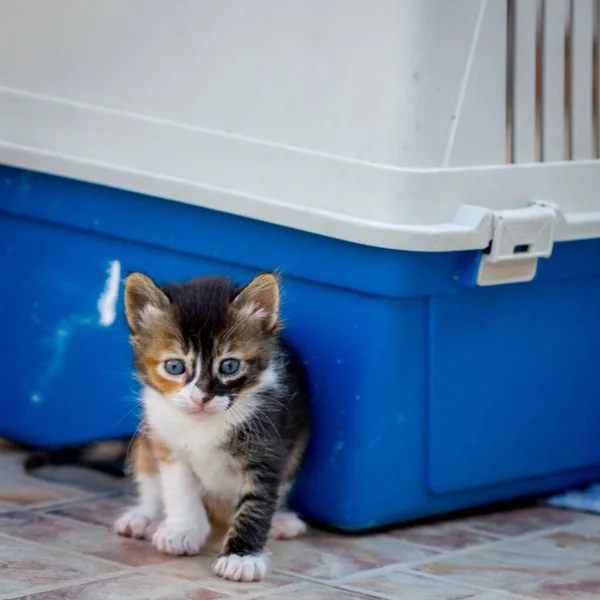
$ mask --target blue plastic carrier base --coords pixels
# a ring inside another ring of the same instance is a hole
[[[344,530],[361,530],[515,497],[552,491],[600,478],[600,240],[556,243],[552,259],[540,262],[535,282],[491,287],[469,286],[460,275],[478,262],[479,252],[416,253],[363,246],[148,196],[11,168],[0,168],[0,248],[3,256],[0,301],[2,335],[0,435],[43,447],[126,434],[136,427],[137,398],[120,293],[114,323],[105,309],[112,268],[120,265],[121,275],[140,269],[162,282],[218,273],[246,282],[260,270],[279,268],[284,274],[284,314],[288,335],[308,364],[314,398],[314,436],[293,503],[307,517]]]

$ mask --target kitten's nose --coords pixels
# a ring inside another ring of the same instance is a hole
[[[196,388],[191,392],[191,399],[194,403],[198,405],[202,405],[206,403],[208,401],[208,397],[206,393],[202,392],[200,389]]]

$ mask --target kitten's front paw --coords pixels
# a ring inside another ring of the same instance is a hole
[[[210,532],[209,530],[204,531],[199,528],[179,526],[175,526],[163,523],[154,534],[152,540],[153,545],[160,551],[168,554],[181,556],[184,555],[194,555],[198,554],[204,545]]]
[[[126,537],[130,537],[138,539],[143,539],[148,537],[148,533],[153,523],[152,518],[137,508],[132,508],[123,514],[115,523],[115,530],[118,534]]]
[[[274,515],[270,536],[273,540],[291,540],[304,534],[307,530],[307,526],[296,514],[289,512],[279,512]]]
[[[232,581],[253,582],[258,582],[265,578],[268,570],[268,560],[264,554],[256,556],[239,556],[234,554],[219,557],[213,567],[215,573],[221,577]]]

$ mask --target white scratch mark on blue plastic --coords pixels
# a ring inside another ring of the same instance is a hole
[[[345,446],[345,442],[343,441],[338,441],[335,445],[333,449],[333,450],[334,455],[337,454],[343,450]]]
[[[329,458],[329,463],[331,468],[335,468],[335,465],[338,454],[343,450],[345,446],[345,442],[342,440],[338,440],[335,444],[332,450],[332,452]]]
[[[121,270],[121,266],[120,261],[116,260],[111,262],[108,272],[108,276],[104,290],[98,301],[99,320],[100,324],[107,327],[113,324],[116,318],[116,309],[119,293]]]
[[[75,314],[60,320],[55,328],[54,333],[44,340],[45,344],[51,347],[51,355],[39,379],[36,387],[30,398],[33,403],[39,403],[44,400],[44,396],[53,380],[60,375],[63,369],[69,342],[72,335],[82,328],[95,327],[99,324],[106,327],[112,325],[116,318],[116,305],[118,300],[121,272],[121,263],[116,259],[110,263],[108,274],[104,289],[98,301],[99,320],[96,320],[95,314]],[[40,303],[35,303],[33,307],[38,307]]]
[[[43,392],[45,392],[52,381],[59,375],[62,370],[67,349],[68,342],[75,330],[89,325],[93,322],[89,317],[78,315],[73,315],[59,322],[52,337],[44,341],[52,347],[52,354],[50,360],[47,362],[46,367],[39,380],[38,385],[38,391],[31,395],[31,400],[35,403],[40,403],[43,399]]]
[[[371,451],[381,442],[381,436],[377,436],[379,437],[375,438],[369,442],[368,446],[368,450]]]
[[[54,350],[52,360],[49,361],[47,368],[44,374],[44,379],[48,381],[52,379],[61,372],[67,348],[68,342],[70,338],[76,329],[89,325],[91,320],[87,317],[79,315],[73,315],[73,316],[63,320],[59,323],[52,341],[53,349]]]
[[[20,174],[19,181],[21,191],[27,192],[29,191],[31,187],[30,182],[30,174],[25,172]]]

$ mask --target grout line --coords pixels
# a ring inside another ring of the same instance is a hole
[[[18,509],[9,510],[8,513],[21,512],[29,513],[38,516],[44,517],[50,520],[56,520],[67,524],[81,526],[85,528],[92,529],[99,531],[103,531],[108,533],[113,532],[115,536],[118,536],[110,525],[99,523],[92,523],[64,515],[48,512],[59,508],[73,506],[73,504],[69,504],[49,507],[40,507],[28,510]],[[28,541],[26,538],[17,538]],[[12,537],[11,534],[3,534]],[[2,531],[0,531],[0,535],[2,535]],[[1,511],[0,516],[3,514]]]
[[[467,527],[468,526],[456,525],[457,530],[489,537],[493,539],[477,544],[475,544],[462,549],[463,550],[467,550],[470,548],[479,547],[485,545],[493,544],[511,538],[507,538],[496,534],[491,534]],[[425,543],[421,543],[390,536],[394,539],[410,547],[431,550],[436,552],[438,556],[440,556],[455,552],[460,550],[454,549],[442,548],[438,546],[430,545]]]
[[[119,570],[128,570],[134,568],[129,565],[125,565],[111,560],[99,557],[80,551],[70,550],[66,548],[18,537],[5,533],[0,533],[0,539],[3,538],[16,542],[37,547],[56,552],[102,564],[106,566],[115,567]]]
[[[511,544],[515,542],[524,541],[562,532],[575,525],[572,523],[525,534],[518,536],[506,537],[491,541],[487,543],[472,546],[462,549],[454,550],[424,559],[389,565],[376,569],[369,570],[332,580],[335,585],[347,585],[368,578],[384,575],[390,572],[403,571],[415,569],[420,566],[424,566],[430,564],[459,556],[466,556],[496,548],[502,549],[504,545]],[[539,554],[534,553],[524,552],[525,555],[535,556]],[[547,556],[545,553],[541,556]]]
[[[21,510],[30,510],[34,512],[42,510],[49,510],[78,504],[108,498],[115,496],[114,492],[101,492],[97,493],[91,493],[88,495],[62,501],[54,501],[36,504],[21,508]]]
[[[297,579],[304,582],[322,585],[330,586],[330,581],[321,579],[300,573],[289,571],[282,569],[273,569],[273,573],[280,575]]]
[[[309,584],[332,589],[359,594],[367,598],[386,599],[394,600],[390,596],[372,593],[352,586],[362,581],[390,573],[408,573],[437,581],[487,592],[501,592],[513,598],[525,598],[523,596],[497,588],[486,588],[415,570],[412,568],[459,556],[476,554],[494,548],[501,549],[506,546],[571,530],[592,521],[598,522],[598,516],[583,515],[570,523],[514,536],[503,536],[478,529],[470,525],[457,525],[458,529],[492,537],[488,542],[456,550],[446,550],[397,538],[400,543],[412,547],[437,551],[436,555],[423,559],[393,564],[329,580],[323,580],[298,573],[275,569],[271,572],[289,576],[293,581],[286,585],[265,590],[258,590],[235,596],[235,600],[242,600],[270,596],[284,590],[290,592],[304,589]],[[113,578],[131,573],[149,573],[154,565],[145,565],[133,567],[82,552],[73,551],[53,545],[17,537],[13,535],[0,533],[0,537],[85,559],[92,562],[106,565],[117,569],[105,574],[71,580],[66,585],[56,584],[41,586],[2,598],[18,598],[25,594],[61,589]],[[61,515],[50,514],[43,512],[109,498],[118,498],[126,495],[120,491],[112,490],[107,492],[96,492],[67,500],[42,503],[25,507],[2,507],[0,513],[13,512],[27,512],[93,529],[107,531],[107,527],[101,524],[94,524]],[[217,593],[223,593],[220,589],[212,589],[210,581],[184,579],[185,581],[202,586]],[[556,556],[552,553],[527,551],[523,554],[530,556]],[[176,574],[160,573],[166,577],[179,579]],[[591,560],[593,557],[581,554],[576,555]],[[141,570],[148,566],[149,571]],[[519,551],[513,547],[510,551]]]
[[[488,543],[457,550],[448,553],[437,557],[433,557],[417,562],[411,564],[409,567],[425,565],[437,562],[441,559],[444,560],[451,557],[462,556],[466,556],[495,548],[500,548],[504,545],[510,544],[516,541],[526,541],[534,538],[538,536],[546,535],[565,530],[564,526],[560,528],[556,528],[522,536],[498,540]],[[522,554],[528,554],[526,551]],[[536,554],[530,554],[533,556]]]
[[[500,588],[489,588],[468,582],[458,581],[424,571],[413,569],[413,567],[437,561],[433,558],[417,563],[398,565],[384,568],[359,575],[353,575],[336,581],[335,587],[348,591],[362,592],[361,588],[352,586],[364,580],[387,574],[388,572],[403,573],[418,575],[436,582],[456,585],[484,592],[499,592],[514,598],[524,599],[528,597]],[[543,537],[568,530],[573,524],[565,524],[561,526],[518,536],[502,539],[498,541],[448,553],[454,556],[461,555],[476,554],[482,549],[489,549],[493,547],[500,549],[504,546],[516,542]],[[554,553],[534,552],[522,552],[532,557],[541,556],[560,560],[560,556],[556,556]],[[593,561],[594,556],[575,553],[574,557]],[[384,600],[395,600],[391,596],[381,595]],[[517,552],[516,548],[508,549]]]
[[[17,505],[19,504],[4,506],[0,506],[0,513],[20,511],[33,511],[39,509],[44,509],[49,506],[50,507],[57,505],[68,505],[87,500],[88,498],[80,495],[79,497],[62,500],[57,500],[37,503],[24,505]]]
[[[204,590],[220,594],[227,600],[251,600],[257,597],[268,597],[281,591],[290,592],[300,591],[308,586],[304,583],[299,582],[264,590],[258,589],[246,593],[231,595],[221,589],[212,589],[209,581],[195,580],[169,573],[159,572],[153,574],[150,570],[146,571],[145,568],[131,567],[122,571],[112,572],[93,576],[76,578],[71,580],[37,586],[2,596],[1,600],[17,600],[25,596],[51,591],[67,590],[72,587],[114,579],[129,575],[158,576],[174,583],[178,583],[190,588],[187,592],[193,592],[195,587],[200,587]],[[167,595],[171,595],[171,591],[167,591]],[[144,565],[148,568],[153,565]]]
[[[135,573],[132,569],[131,571],[113,572],[86,577],[81,577],[70,580],[57,581],[51,584],[41,585],[25,589],[18,592],[11,593],[1,596],[2,600],[12,600],[35,594],[51,591],[66,589],[80,585],[84,585],[88,583],[94,583],[97,581],[103,581],[119,577],[125,574]]]
[[[332,589],[343,591],[350,591],[347,587],[340,583],[344,578],[340,578],[329,580],[324,580],[306,575],[284,570],[277,569],[272,572],[274,573],[302,580],[304,582]],[[379,600],[384,597],[382,596],[367,590],[350,590],[355,593],[359,592],[363,596]],[[398,565],[396,564],[369,571],[366,573],[376,573],[380,575],[384,572],[395,570],[398,570]],[[360,574],[364,575],[365,571]]]
[[[184,577],[168,574],[167,576],[201,587],[210,592],[222,595],[224,600],[251,600],[255,598],[265,598],[278,593],[291,593],[299,591],[307,587],[307,584],[303,582],[296,582],[281,586],[265,589],[258,587],[253,591],[238,594],[232,593],[229,590],[225,591],[221,588],[215,585],[211,587],[211,582],[213,578],[202,581],[191,580]],[[223,582],[223,580],[214,575],[214,580]],[[233,585],[236,582],[228,582]],[[165,574],[161,573],[161,576]]]
[[[397,600],[397,597],[389,596],[375,592],[370,591],[359,588],[351,588],[353,587],[332,583],[326,584],[320,584],[327,588],[344,592],[349,592],[355,594],[360,594],[360,596],[377,600]]]
[[[479,591],[487,593],[499,593],[506,594],[512,597],[522,599],[520,598],[525,598],[528,600],[532,600],[531,597],[526,597],[520,594],[500,588],[494,587],[485,587],[469,582],[457,581],[441,576],[428,573],[424,573],[419,571],[418,574],[422,575],[427,579],[441,583],[451,583],[455,585],[459,585]],[[541,575],[540,583],[547,576],[545,575]],[[415,573],[410,571],[409,571],[411,573]]]
[[[389,573],[406,571],[421,574],[421,571],[411,571],[416,567],[447,559],[451,557],[474,554],[483,551],[497,548],[517,542],[542,537],[567,530],[571,527],[589,521],[589,516],[578,521],[515,536],[501,536],[497,534],[489,533],[466,525],[460,527],[466,527],[474,532],[491,536],[495,538],[486,543],[480,544],[457,550],[443,551],[436,555],[429,558],[386,565],[382,567],[363,571],[339,578],[324,580],[286,570],[277,569],[273,571],[286,576],[298,578],[308,582],[336,588],[342,588],[358,581],[385,575]],[[438,548],[410,543],[416,547],[440,550]],[[537,554],[524,552],[528,555],[535,556]],[[591,520],[597,520],[597,517],[591,517]],[[585,559],[589,556],[580,556]]]
[[[458,582],[438,576],[432,576],[428,574],[424,574],[406,569],[395,570],[396,573],[418,576],[423,576],[423,578],[447,585],[451,585],[458,588],[463,587],[467,590],[476,592],[493,593],[500,592],[508,597],[523,600],[530,600],[532,599],[507,591],[494,588],[486,588],[472,584]],[[397,596],[392,596],[382,593],[370,591],[362,588],[334,581],[325,582],[323,581],[311,581],[307,578],[310,582],[326,588],[340,591],[345,593],[358,594],[363,597],[378,600],[397,600]],[[377,570],[380,577],[383,571],[388,571],[393,570],[389,567]]]
[[[68,499],[43,502],[26,505],[0,506],[0,514],[3,514],[13,512],[34,512],[59,508],[65,506],[71,506],[79,503],[83,503],[113,497],[117,497],[121,495],[119,492],[96,492]]]
[[[355,589],[351,589],[329,582],[311,579],[312,578],[305,577],[306,582],[301,585],[295,584],[291,584],[287,586],[284,586],[268,591],[274,593],[280,592],[296,591],[306,588],[309,583],[323,588],[333,590],[358,594],[362,597],[369,598],[376,600],[387,600],[387,598],[379,594],[367,590]],[[290,575],[290,572],[278,571],[281,574]],[[241,600],[246,598],[245,596],[239,599],[237,596],[233,600]],[[266,594],[263,592],[259,594],[261,598]],[[396,598],[392,598],[389,600],[397,600]],[[289,588],[295,588],[292,590]]]
[[[258,589],[244,593],[232,595],[215,585],[211,586],[212,579],[198,580],[191,579],[172,573],[161,571],[153,571],[152,567],[157,565],[144,565],[135,567],[127,566],[121,569],[102,574],[78,578],[36,586],[1,596],[1,600],[16,600],[25,596],[46,592],[64,590],[81,585],[118,578],[127,575],[137,574],[147,576],[157,575],[162,578],[183,584],[187,584],[191,588],[195,586],[223,595],[228,600],[251,600],[257,597],[264,598],[283,591],[287,593],[299,591],[307,587],[307,582],[301,581],[295,581],[285,585],[268,589]],[[4,537],[12,540],[12,536],[0,533],[0,538]],[[36,546],[40,544],[23,540]],[[215,576],[215,581],[223,581]],[[83,555],[85,559],[89,555]]]
[[[347,576],[334,580],[338,584],[344,584],[365,578],[365,575],[372,576],[378,576],[400,570],[410,569],[447,559],[459,555],[467,554],[491,548],[505,541],[506,540],[495,540],[491,542],[456,550],[452,550],[445,553],[440,553],[436,555],[423,559],[392,564],[379,568],[365,571]]]
[[[370,598],[376,600],[398,600],[398,597],[388,596],[387,595],[360,589],[354,589],[346,587],[340,586],[328,586],[332,589],[344,592],[349,592],[353,594],[360,594],[361,597]]]
[[[368,596],[372,598],[376,598],[378,600],[398,600],[396,596],[391,596],[383,593],[376,595],[373,593],[370,594],[364,590],[360,588],[354,588],[350,586],[340,586],[335,589],[345,592],[358,593],[362,595]]]
[[[91,523],[83,521],[67,516],[48,512],[49,513],[38,511],[33,511],[36,515],[44,517],[48,519],[55,519],[71,525],[83,526],[85,528],[97,530],[110,533],[113,532],[115,537],[119,537],[112,526],[110,525],[99,523]]]
[[[332,580],[333,583],[337,586],[343,586],[367,579],[371,579],[384,576],[389,573],[393,573],[409,569],[420,564],[419,562],[415,561],[416,562],[403,563],[387,565],[376,569],[369,570]]]
[[[436,583],[450,584],[457,587],[461,587],[478,592],[491,593],[500,593],[520,599],[525,597],[500,588],[488,587],[484,587],[473,583],[454,580],[446,577],[425,572],[417,572],[407,569],[402,569],[397,572],[403,574],[417,575]],[[341,588],[351,591],[360,591],[360,588],[353,588],[350,586],[344,586]],[[394,598],[386,595],[382,595],[383,600],[395,600]],[[531,598],[526,599],[531,600]]]
[[[476,534],[489,536],[498,540],[511,539],[511,536],[507,536],[495,533],[489,532],[479,529],[477,527],[465,523],[458,526],[465,531],[472,533],[476,533]]]
[[[241,595],[229,596],[227,592],[223,592],[222,590],[207,588],[210,591],[220,594],[224,596],[223,600],[247,600],[267,598],[273,595],[282,593],[286,594],[301,591],[308,587],[306,583],[301,582],[297,583],[294,583],[278,587],[275,587],[264,590],[257,589],[256,591],[251,591]]]
[[[138,572],[148,575],[152,574],[156,574],[173,577],[192,582],[201,585],[211,592],[228,595],[230,593],[225,591],[217,584],[224,581],[212,573],[212,569],[209,570],[209,574],[201,579],[192,579],[188,576],[162,569],[161,567],[173,563],[169,561],[168,562],[156,564],[147,564],[136,568]],[[235,596],[235,600],[243,600],[253,598],[257,596],[261,597],[283,590],[287,592],[294,591],[298,588],[303,588],[309,583],[322,583],[308,578],[300,577],[294,574],[276,570],[270,570],[268,575],[284,575],[293,579],[289,583],[276,587],[264,589],[259,588],[254,591],[243,593]],[[211,565],[214,559],[214,554],[202,554],[195,557],[201,559],[210,559]]]

